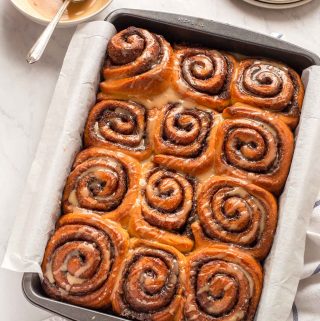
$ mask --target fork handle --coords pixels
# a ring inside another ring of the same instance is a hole
[[[52,20],[47,26],[42,33],[29,52],[26,59],[29,64],[31,64],[39,60],[41,57],[54,31],[63,14],[72,0],[65,0]]]

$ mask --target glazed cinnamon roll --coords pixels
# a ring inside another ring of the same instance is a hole
[[[108,43],[107,54],[107,59],[103,71],[105,81],[101,83],[100,87],[102,92],[108,94],[122,94],[122,93],[139,95],[148,93],[153,94],[162,90],[166,85],[166,81],[169,79],[172,67],[172,49],[170,45],[162,36],[156,35],[144,29],[134,27],[130,27],[116,34]]]
[[[163,165],[176,170],[180,170],[189,173],[200,173],[207,169],[213,162],[214,150],[214,144],[213,140],[214,134],[214,124],[215,126],[214,114],[197,108],[187,108],[179,103],[170,103],[159,112],[155,126],[154,135],[154,147],[155,151],[154,162],[158,164]]]
[[[64,213],[74,212],[87,213],[95,213],[107,218],[118,221],[127,218],[137,205],[136,201],[139,191],[139,182],[141,171],[140,164],[134,159],[126,155],[119,152],[110,151],[102,148],[90,148],[80,152],[77,156],[73,166],[73,169],[67,180],[63,195],[62,206]]]
[[[216,173],[241,178],[260,186],[276,194],[280,193],[285,183],[288,174],[293,153],[294,141],[292,133],[285,123],[276,118],[272,114],[246,105],[237,104],[227,108],[223,112],[224,121],[220,123],[217,129],[215,141],[215,158],[214,162]]]
[[[138,159],[141,160],[149,157],[151,153],[151,148],[149,138],[149,115],[152,111],[147,112],[143,105],[131,101],[111,100],[103,100],[95,105],[90,112],[87,121],[84,134],[84,141],[86,146],[104,147],[113,150],[118,150]]]
[[[118,283],[112,298],[112,305],[115,312],[123,317],[130,319],[143,321],[147,320],[154,321],[162,321],[181,320],[181,314],[184,300],[183,295],[185,284],[185,257],[173,247],[154,242],[136,239],[131,239],[129,252],[122,266],[122,270],[118,279]]]
[[[43,277],[43,288],[50,297],[63,301],[82,306],[95,309],[108,307],[110,304],[112,288],[114,288],[117,276],[120,270],[120,266],[128,250],[128,233],[118,224],[109,220],[102,220],[98,215],[73,214],[69,214],[62,217],[57,224],[56,230],[48,242],[45,252],[42,264]]]
[[[197,247],[201,247],[213,245],[220,243],[228,243],[245,251],[260,260],[264,259],[268,254],[272,244],[277,222],[277,203],[273,195],[265,190],[257,186],[246,181],[228,177],[224,177],[212,176],[204,183],[199,188],[197,210],[199,221],[192,224],[192,229],[194,234]]]
[[[220,112],[225,107],[229,105],[231,100],[230,88],[232,77],[236,62],[234,58],[231,55],[213,50],[197,48],[185,48],[175,51],[174,56],[173,83],[176,90],[182,94],[182,96],[190,98],[197,103],[214,109]]]
[[[262,268],[251,256],[241,251],[231,247],[221,245],[195,251],[187,257],[186,290],[186,302],[184,310],[184,319],[187,321],[197,320],[202,321],[212,320],[221,321],[252,321],[259,301],[263,282]]]
[[[236,70],[234,79],[231,90],[233,102],[241,102],[277,113],[281,119],[292,129],[296,127],[298,123],[304,95],[304,87],[298,74],[293,70],[285,65],[267,60],[251,59],[246,59],[241,62]]]
[[[156,241],[173,246],[182,252],[189,252],[193,247],[193,241],[191,235],[190,224],[194,217],[195,197],[195,179],[186,175],[178,173],[163,167],[156,167],[149,165],[141,182],[141,211],[137,210],[131,216],[128,231],[132,235],[146,239]]]

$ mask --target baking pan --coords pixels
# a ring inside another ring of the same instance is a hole
[[[320,58],[311,52],[299,47],[280,40],[243,29],[220,23],[208,20],[181,15],[139,10],[125,9],[120,9],[114,11],[107,16],[105,20],[111,22],[116,28],[119,31],[133,25],[139,27],[146,28],[151,31],[162,35],[172,42],[183,42],[192,43],[251,56],[260,56],[282,61],[301,73],[303,69],[313,65],[320,65]],[[25,273],[22,280],[22,286],[24,294],[29,301],[33,304],[44,309],[74,321],[100,321],[104,320],[115,321],[126,320],[126,319],[116,316],[110,311],[103,312],[92,310],[53,300],[46,296],[41,287],[41,282],[38,274],[34,273]]]

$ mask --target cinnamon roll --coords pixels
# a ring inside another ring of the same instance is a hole
[[[227,108],[223,112],[224,121],[218,125],[215,141],[215,158],[214,162],[216,173],[241,178],[260,186],[276,194],[280,193],[285,183],[288,174],[293,153],[294,141],[292,133],[285,123],[276,118],[272,114],[246,105],[237,104]]]
[[[98,215],[69,214],[62,217],[57,224],[56,230],[48,242],[45,252],[42,264],[43,280],[42,286],[47,295],[55,299],[90,308],[98,309],[108,307],[111,302],[111,293],[115,285],[116,279],[120,269],[121,264],[128,250],[128,233],[118,224],[109,220],[102,220]]]
[[[220,112],[225,107],[229,105],[231,100],[230,88],[232,77],[236,62],[234,58],[230,55],[214,50],[199,48],[185,48],[177,50],[174,54],[173,83],[176,90],[182,94],[182,96],[189,98],[197,103],[214,109]]]
[[[190,224],[194,217],[195,195],[195,179],[186,175],[161,167],[148,166],[145,176],[141,181],[141,211],[137,210],[131,215],[128,230],[131,235],[142,238],[156,241],[173,246],[182,252],[189,252],[193,247],[193,242],[190,228]]]
[[[179,103],[170,103],[159,112],[155,126],[154,135],[154,147],[155,151],[154,162],[158,164],[166,166],[172,169],[179,170],[189,173],[199,173],[204,171],[212,164],[214,155],[214,127],[215,123],[214,114],[197,108],[187,108]]]
[[[102,92],[106,94],[122,94],[122,93],[139,95],[148,93],[153,94],[158,92],[165,88],[166,84],[170,77],[172,66],[172,49],[169,43],[161,36],[152,33],[144,29],[134,27],[130,27],[116,34],[108,43],[107,54],[107,59],[103,70],[103,74],[105,81],[101,83],[100,87]]]
[[[277,203],[273,195],[265,190],[253,184],[235,178],[212,176],[204,183],[199,188],[197,210],[199,221],[192,224],[192,229],[194,234],[197,247],[209,246],[219,243],[228,243],[245,251],[260,260],[264,259],[268,254],[272,244],[277,222]]]
[[[151,148],[149,138],[149,115],[152,111],[147,112],[144,106],[132,101],[110,100],[103,100],[95,105],[90,112],[87,121],[84,134],[84,141],[86,146],[90,146],[105,147],[112,150],[119,150],[127,154],[140,160],[147,158],[151,155]]]
[[[298,74],[293,70],[285,65],[267,60],[251,59],[246,59],[241,62],[236,70],[234,80],[231,88],[232,102],[241,102],[277,113],[281,119],[292,129],[296,127],[298,123],[304,95],[304,87]]]
[[[193,252],[187,259],[186,280],[186,302],[184,310],[184,319],[187,321],[197,320],[202,321],[212,320],[221,321],[252,321],[259,301],[263,282],[262,268],[251,256],[239,250],[227,246],[220,245]]]
[[[184,301],[183,295],[185,284],[185,257],[173,247],[154,242],[136,239],[131,239],[129,252],[122,266],[122,268],[115,291],[112,297],[112,305],[115,312],[125,318],[143,321],[147,320],[154,321],[162,321],[181,320],[182,309]]]
[[[141,171],[140,164],[134,159],[126,155],[119,152],[110,151],[102,148],[91,148],[81,151],[77,156],[73,166],[73,169],[67,180],[63,195],[62,206],[64,213],[74,212],[87,213],[95,213],[101,215],[102,217],[118,221],[126,219],[137,205],[136,201],[139,191],[139,182]]]

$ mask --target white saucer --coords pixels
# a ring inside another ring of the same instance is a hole
[[[312,1],[313,0],[298,0],[294,2],[288,0],[287,3],[280,3],[280,2],[276,4],[274,3],[267,3],[271,0],[265,0],[265,3],[263,0],[257,1],[259,0],[242,0],[253,5],[260,7],[272,9],[285,9],[297,7],[308,3]]]

